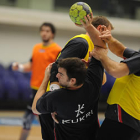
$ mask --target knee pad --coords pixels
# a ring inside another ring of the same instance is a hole
[[[24,117],[23,118],[23,129],[30,130],[31,129],[32,121],[33,121],[35,116],[32,111],[33,110],[27,110],[25,113]]]

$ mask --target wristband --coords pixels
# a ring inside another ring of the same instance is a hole
[[[50,87],[50,91],[53,91],[57,89],[60,89],[60,86],[57,84],[51,84]]]
[[[21,64],[19,64],[18,67],[18,71],[20,72],[24,72],[24,66]]]

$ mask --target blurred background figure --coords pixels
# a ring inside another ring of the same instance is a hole
[[[61,47],[53,41],[55,34],[55,27],[50,23],[43,23],[40,28],[40,35],[42,39],[42,43],[36,44],[33,49],[32,56],[29,62],[28,62],[24,64],[18,64],[17,62],[13,63],[12,68],[14,71],[27,72],[31,71],[31,77],[30,86],[31,84],[32,93],[30,96],[30,101],[27,107],[23,120],[23,128],[21,133],[20,140],[26,140],[26,139],[29,134],[29,130],[30,132],[32,122],[34,118],[34,114],[32,112],[31,108],[34,97],[43,79],[45,70],[48,65],[56,60],[57,56],[61,50]]]

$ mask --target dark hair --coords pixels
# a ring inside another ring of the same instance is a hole
[[[56,31],[56,30],[53,24],[45,22],[45,23],[42,24],[39,29],[40,29],[41,32],[43,26],[47,26],[51,28],[52,33],[55,35]]]
[[[73,57],[71,58],[67,58],[59,60],[58,65],[58,67],[61,67],[65,69],[68,77],[69,79],[74,78],[76,78],[76,83],[75,85],[77,86],[83,84],[85,80],[86,74],[86,67],[84,63],[80,58]]]
[[[97,16],[93,18],[92,25],[96,28],[100,25],[105,25],[107,28],[110,24],[110,26],[113,31],[114,28],[110,21],[105,17],[103,16]]]

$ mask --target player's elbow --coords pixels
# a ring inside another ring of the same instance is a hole
[[[103,76],[102,85],[104,85],[105,84],[107,80],[106,73],[104,72]]]
[[[34,114],[38,114],[39,115],[40,114],[37,110],[35,106],[32,106],[32,111]]]
[[[115,78],[121,78],[123,76],[121,75],[117,72],[112,73],[109,75],[111,75]]]
[[[113,68],[106,70],[109,74],[115,78],[120,78],[121,77],[119,71],[117,69]]]
[[[36,109],[33,105],[32,107],[32,112],[35,113],[36,113]]]
[[[129,70],[126,64],[125,67],[119,66],[117,68],[113,68],[109,70],[108,71],[109,74],[115,78],[120,78],[129,74]]]

